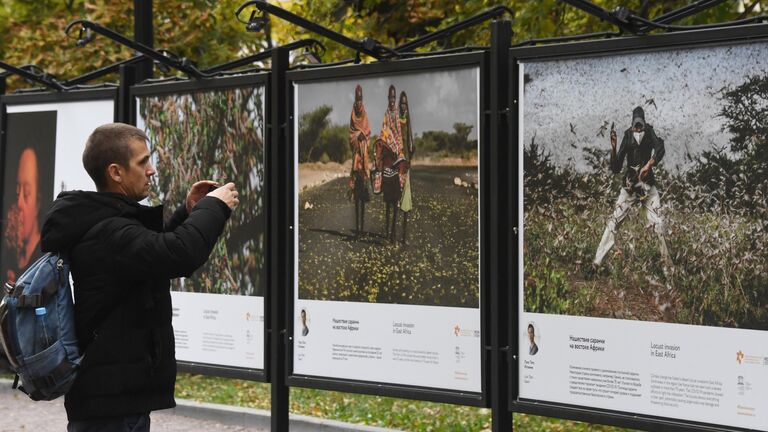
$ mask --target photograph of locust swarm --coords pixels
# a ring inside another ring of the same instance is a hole
[[[265,229],[264,192],[264,86],[249,87],[141,98],[139,102],[140,115],[151,142],[151,154],[158,173],[153,178],[149,197],[153,204],[163,203],[166,220],[178,206],[184,203],[188,190],[195,181],[209,179],[222,183],[234,182],[239,193],[240,204],[234,211],[208,261],[190,277],[172,280],[172,289],[176,291],[255,296],[263,296],[265,283],[264,244]]]
[[[524,65],[523,180],[524,212],[523,274],[525,310],[530,312],[768,330],[768,118],[768,43],[678,50],[627,55],[563,60]]]

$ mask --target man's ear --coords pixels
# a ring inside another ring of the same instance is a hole
[[[107,167],[107,176],[112,182],[117,183],[122,183],[122,168],[119,164],[113,163]]]

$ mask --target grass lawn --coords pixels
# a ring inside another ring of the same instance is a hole
[[[491,430],[491,411],[487,409],[373,396],[298,388],[292,388],[290,398],[292,413],[368,425],[412,431],[476,431]],[[175,397],[198,401],[270,410],[270,388],[268,384],[187,374],[178,374]],[[618,432],[626,429],[520,414],[514,414],[514,429],[527,432],[548,431],[593,431]]]

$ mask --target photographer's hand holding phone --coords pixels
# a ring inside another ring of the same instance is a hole
[[[233,210],[239,204],[238,193],[235,188],[235,184],[231,182],[224,185],[213,190],[206,195],[210,196],[215,197],[223,201],[229,208]]]
[[[219,186],[219,183],[211,180],[205,180],[194,183],[191,188],[187,195],[185,204],[188,215],[192,210],[192,209],[197,203],[201,199],[205,196],[212,190]]]

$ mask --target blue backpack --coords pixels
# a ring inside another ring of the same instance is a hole
[[[15,389],[20,378],[22,386],[18,388],[34,400],[53,400],[66,393],[72,385],[82,358],[79,352],[74,323],[74,307],[69,276],[69,263],[59,254],[47,253],[30,266],[13,285],[5,283],[6,295],[0,303],[0,343],[16,376]]]

